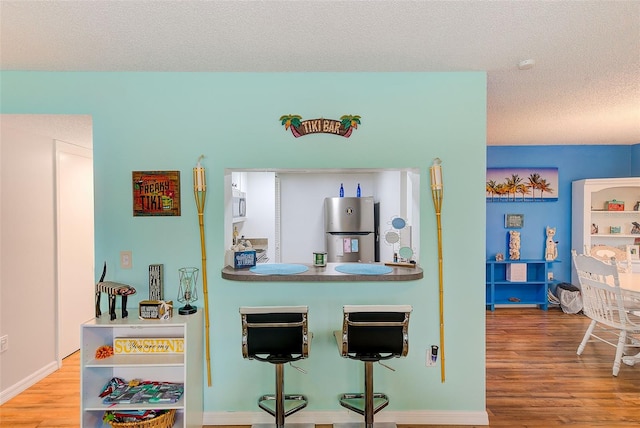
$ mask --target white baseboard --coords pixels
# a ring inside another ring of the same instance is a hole
[[[0,405],[13,398],[60,368],[59,362],[55,361],[48,364],[24,379],[0,392]]]
[[[457,411],[419,410],[417,411],[381,411],[375,415],[375,422],[394,422],[398,424],[413,425],[489,425],[488,415],[486,411]],[[274,418],[265,412],[204,412],[203,417],[203,425],[249,425],[275,422]],[[327,424],[363,421],[363,417],[355,413],[346,410],[330,411],[307,411],[303,410],[286,418],[286,422],[295,423]]]
[[[495,304],[495,308],[536,308],[540,305],[534,304],[523,304],[513,303],[510,303],[506,304]]]

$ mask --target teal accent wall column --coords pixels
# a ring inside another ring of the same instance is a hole
[[[396,370],[375,369],[376,388],[391,397],[390,411],[420,411],[485,412],[485,250],[486,76],[484,72],[456,73],[82,73],[2,72],[0,85],[1,113],[91,114],[94,126],[95,200],[95,266],[109,265],[109,280],[133,284],[140,292],[128,300],[133,308],[146,297],[149,264],[164,263],[165,295],[176,300],[178,267],[199,265],[201,259],[198,222],[192,192],[191,170],[200,154],[204,154],[208,188],[205,215],[209,292],[212,388],[205,387],[205,412],[257,412],[255,397],[273,390],[273,369],[242,358],[239,305],[309,305],[309,329],[314,333],[310,358],[299,363],[309,374],[287,371],[287,390],[307,394],[311,411],[338,411],[338,393],[360,390],[362,384],[361,365],[339,357],[331,331],[340,329],[342,304],[413,304],[409,332],[409,356],[389,362]],[[424,279],[399,283],[371,282],[345,283],[241,283],[221,279],[224,255],[224,168],[419,168],[421,175],[420,230],[419,242]],[[131,172],[150,170],[180,170],[182,182],[182,208],[180,217],[133,217]],[[437,246],[435,216],[429,188],[428,168],[435,156],[443,159],[444,197],[442,212],[445,303],[446,383],[440,381],[440,366],[425,367],[426,350],[439,342]],[[361,116],[361,126],[348,138],[320,133],[295,139],[278,121],[282,114],[297,114],[305,118],[338,118],[346,114]],[[119,269],[119,251],[132,250],[133,269]]]

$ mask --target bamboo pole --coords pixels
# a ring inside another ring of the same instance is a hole
[[[430,168],[431,182],[431,189],[433,202],[436,215],[437,230],[438,250],[438,263],[439,285],[439,311],[440,333],[440,347],[441,369],[441,382],[444,383],[446,378],[445,371],[445,353],[444,330],[444,300],[443,277],[443,262],[442,239],[441,213],[443,197],[443,187],[441,161],[439,158],[435,158]]]
[[[202,154],[198,159],[197,166],[193,169],[194,189],[194,195],[198,214],[200,237],[202,261],[202,275],[204,302],[205,320],[205,347],[206,353],[207,375],[208,386],[212,386],[211,375],[209,332],[209,317],[207,273],[206,252],[204,229],[204,209],[206,197],[206,182],[205,169],[201,166],[200,162],[204,157]]]

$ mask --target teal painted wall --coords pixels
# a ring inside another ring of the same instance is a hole
[[[480,72],[466,73],[79,73],[2,72],[0,86],[2,113],[91,114],[94,126],[96,276],[105,260],[109,265],[109,280],[134,284],[140,291],[128,306],[132,307],[146,297],[149,264],[164,263],[166,296],[177,295],[177,268],[201,263],[197,216],[191,190],[191,169],[200,153],[205,155],[209,187],[205,218],[206,230],[213,386],[205,389],[205,411],[257,411],[255,396],[273,390],[273,369],[261,363],[241,359],[239,305],[307,304],[310,308],[310,328],[314,334],[310,358],[299,363],[309,374],[286,368],[287,390],[308,394],[311,410],[338,410],[337,394],[362,389],[362,364],[339,358],[330,332],[340,328],[342,304],[411,303],[414,307],[410,328],[408,358],[390,362],[397,372],[375,367],[376,388],[392,397],[390,410],[485,410],[485,309],[484,305],[486,124],[486,75]],[[223,172],[225,168],[324,168],[419,167],[421,172],[421,261],[425,274],[423,280],[397,283],[239,283],[220,279],[223,257]],[[135,170],[180,170],[182,177],[182,215],[178,217],[132,217],[131,172]],[[446,382],[441,384],[439,367],[425,368],[425,349],[439,341],[437,250],[434,210],[429,191],[428,167],[435,156],[443,160],[445,195],[443,207],[443,238],[445,295]],[[295,139],[277,120],[282,114],[298,114],[305,118],[338,118],[344,114],[360,114],[363,123],[349,139],[322,134]],[[133,251],[133,270],[120,270],[118,260],[120,250]]]

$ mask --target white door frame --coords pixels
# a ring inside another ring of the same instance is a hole
[[[54,139],[55,149],[55,175],[56,251],[56,322],[57,326],[56,353],[59,367],[62,363],[62,359],[70,353],[71,347],[75,348],[75,339],[72,335],[77,335],[78,350],[80,345],[80,324],[92,318],[94,314],[93,302],[95,274],[94,257],[94,233],[93,150]],[[74,157],[89,159],[91,163],[90,172],[84,167],[81,173],[64,169],[70,167],[69,162],[73,162]],[[73,265],[78,250],[83,258],[83,262],[78,265]],[[85,196],[89,201],[73,201],[69,198]],[[76,214],[75,210],[79,210],[81,221],[77,218],[70,218]],[[77,180],[77,182],[69,183],[69,178]],[[75,235],[76,228],[80,231],[80,235]],[[74,311],[69,312],[70,305]],[[67,206],[70,202],[74,206]]]

